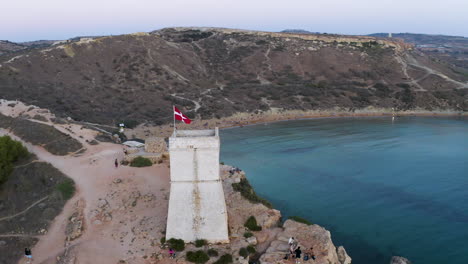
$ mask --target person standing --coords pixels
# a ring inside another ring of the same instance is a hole
[[[117,169],[118,165],[118,159],[115,159],[115,166]]]
[[[174,259],[175,255],[175,251],[171,248],[169,248],[169,257],[170,259]]]
[[[290,245],[294,244],[295,240],[294,237],[290,237],[288,243]]]
[[[30,249],[29,248],[25,248],[25,257],[26,257],[28,262],[26,263],[31,263],[32,259],[32,253]]]
[[[301,257],[301,253],[303,252],[299,249],[301,248],[299,247],[293,252],[295,252],[296,262],[296,263],[300,263]]]

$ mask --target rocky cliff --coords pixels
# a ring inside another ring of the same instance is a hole
[[[249,256],[251,260],[258,260],[264,264],[268,264],[291,263],[291,260],[285,260],[283,259],[289,251],[288,238],[294,237],[303,251],[304,252],[313,246],[313,252],[316,257],[314,264],[350,264],[351,260],[343,247],[335,247],[332,241],[330,232],[322,227],[317,225],[310,225],[290,220],[286,220],[282,225],[280,211],[268,207],[269,203],[256,196],[254,190],[245,181],[245,174],[241,171],[232,174],[228,172],[231,168],[230,166],[221,166],[221,173],[227,206],[230,232],[230,246],[233,256],[240,259],[240,264],[244,260],[249,261],[239,256],[237,252],[239,248],[246,247],[251,245],[256,247],[257,253]],[[261,231],[253,231],[246,228],[244,224],[250,216],[254,216],[261,227]],[[239,193],[239,188],[232,187],[242,182],[244,186]],[[252,237],[245,237],[246,232],[252,232]]]
[[[468,75],[450,70],[446,65],[433,60],[423,53],[413,50],[412,46],[399,40],[388,40],[365,36],[343,36],[337,35],[280,33],[208,28],[170,28],[148,33],[92,38],[79,38],[46,47],[20,50],[0,55],[0,89],[2,98],[17,99],[49,109],[62,116],[69,116],[75,119],[110,124],[124,120],[162,124],[171,122],[171,108],[174,103],[190,116],[201,119],[220,118],[242,112],[247,113],[260,112],[273,109],[300,110],[314,110],[338,108],[349,111],[367,107],[406,109],[422,108],[428,110],[448,109],[465,112],[468,107]]]

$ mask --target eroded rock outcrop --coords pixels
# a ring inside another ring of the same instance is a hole
[[[331,239],[330,232],[322,227],[317,225],[309,225],[296,222],[292,220],[287,220],[283,226],[283,231],[277,235],[275,240],[271,243],[269,247],[260,259],[261,263],[270,263],[274,264],[281,263],[289,263],[283,259],[289,248],[288,241],[289,237],[294,237],[303,251],[303,252],[313,247],[313,252],[316,257],[315,263],[319,264],[320,263],[327,264],[331,263],[336,264],[347,264],[351,263],[351,258],[346,253],[343,247],[336,248]]]

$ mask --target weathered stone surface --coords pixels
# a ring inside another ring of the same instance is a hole
[[[346,251],[343,246],[339,246],[337,250],[337,252],[338,260],[339,260],[341,264],[351,264],[351,258],[347,255]]]
[[[397,256],[393,256],[390,262],[390,264],[412,264],[410,263],[412,262],[407,259],[403,257]]]
[[[323,228],[317,225],[308,225],[296,222],[288,219],[283,226],[284,230],[276,236],[276,240],[272,242],[266,253],[260,258],[261,263],[270,263],[274,264],[281,263],[288,263],[283,261],[283,257],[287,254],[289,247],[287,243],[289,237],[294,237],[303,251],[304,251],[313,247],[316,257],[315,264],[321,264],[336,263],[347,264],[351,263],[351,258],[347,255],[345,249],[339,251],[344,262],[341,262],[338,257],[337,250],[332,242],[330,232]]]
[[[84,200],[80,200],[75,203],[74,211],[73,213],[69,218],[69,220],[67,224],[65,232],[66,234],[66,241],[72,241],[80,237],[81,237],[82,234],[84,230],[84,217],[83,213],[84,207]]]
[[[167,152],[168,149],[165,141],[164,138],[160,137],[150,137],[145,140],[145,150],[146,152],[155,153],[162,153]]]
[[[257,241],[256,237],[252,236],[252,237],[247,238],[247,242],[252,245],[256,245],[257,243]]]

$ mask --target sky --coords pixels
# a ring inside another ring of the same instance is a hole
[[[286,0],[170,0],[15,0],[0,0],[0,39],[18,42],[45,39],[59,40],[80,36],[114,35],[138,32],[147,32],[167,27],[180,26],[219,27],[268,31],[280,31],[286,29],[302,29],[314,32],[364,35],[372,33],[387,32],[398,33],[402,32],[453,35],[468,37],[468,0]]]

